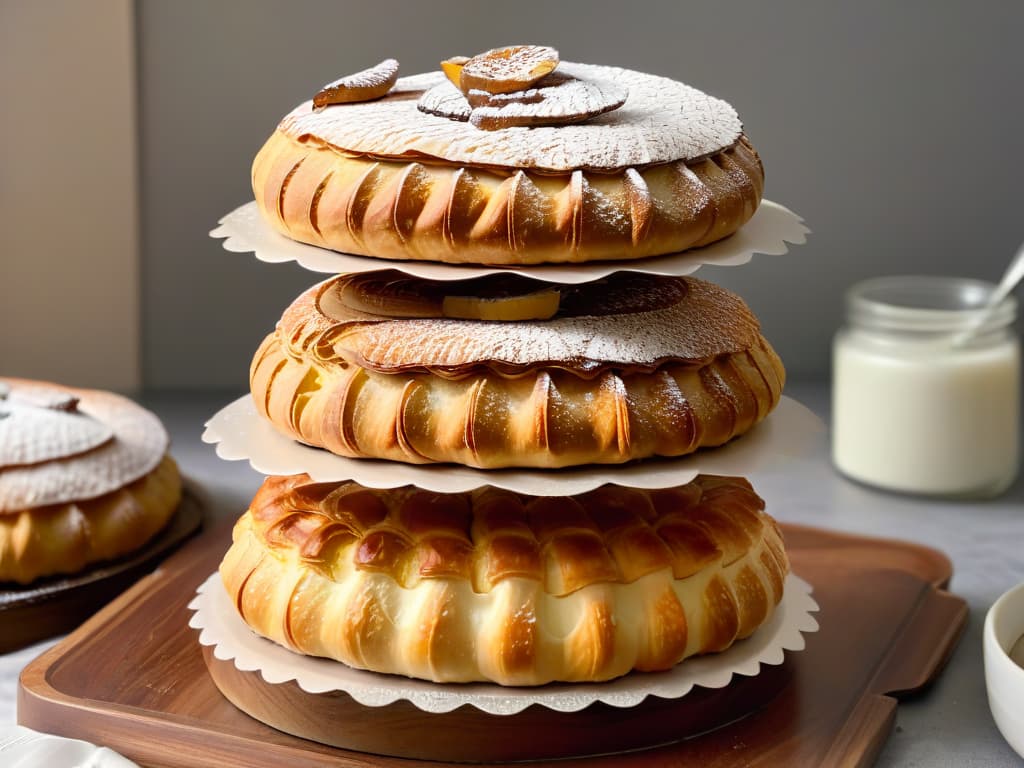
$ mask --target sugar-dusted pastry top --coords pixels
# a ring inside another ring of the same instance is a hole
[[[420,94],[447,81],[440,71],[401,77],[388,95],[373,101],[339,105],[315,112],[310,101],[300,104],[282,120],[278,130],[293,139],[326,145],[338,151],[387,159],[438,161],[482,167],[513,168],[560,172],[579,170],[607,171],[679,161],[696,161],[735,145],[742,132],[742,125],[732,105],[669,78],[614,67],[561,62],[557,71],[587,81],[607,81],[629,92],[623,106],[582,123],[559,126],[517,127],[490,132],[480,130],[471,124],[424,113],[416,107]]]
[[[568,290],[553,320],[475,321],[444,319],[391,319],[350,307],[343,277],[332,278],[300,296],[256,352],[249,374],[254,405],[279,431],[299,441],[348,457],[385,458],[413,463],[454,462],[484,468],[519,466],[552,468],[592,463],[618,463],[654,456],[678,456],[725,443],[762,421],[779,401],[785,376],[781,362],[758,328],[757,321],[737,296],[695,278],[660,278],[615,275],[603,284]]]
[[[234,543],[221,564],[221,575],[244,620],[257,632],[300,652],[334,658],[356,667],[443,681],[490,680],[509,685],[535,685],[557,680],[606,680],[632,670],[667,669],[689,655],[721,650],[749,634],[770,617],[781,596],[788,565],[778,529],[745,479],[702,476],[689,485],[654,492],[607,486],[579,497],[528,497],[491,488],[460,494],[437,494],[409,487],[378,492],[352,483],[313,483],[305,476],[269,477],[234,530]]]
[[[114,433],[110,425],[78,409],[79,400],[64,389],[39,385],[20,386],[12,392],[9,388],[0,399],[0,470],[35,465],[84,453],[107,443],[113,439]]]
[[[761,200],[765,171],[732,106],[670,79],[617,68],[560,62],[554,50],[529,46],[513,48],[525,54],[496,82],[474,65],[481,56],[459,64],[459,56],[441,63],[446,70],[403,78],[382,98],[315,108],[307,101],[285,117],[253,160],[251,185],[261,214],[272,227],[290,239],[343,252],[388,259],[509,265],[639,259],[703,246],[731,235],[752,217]],[[516,56],[492,56],[500,71]]]
[[[351,275],[336,276],[306,291],[287,309],[278,327],[277,336],[295,357],[311,353],[325,363],[345,361],[380,372],[428,371],[443,376],[460,376],[480,367],[513,376],[539,366],[558,368],[588,377],[604,370],[651,372],[667,362],[702,363],[722,355],[740,353],[759,343],[760,324],[740,297],[710,282],[690,277],[663,277],[632,273],[619,273],[595,283],[563,288],[558,312],[552,319],[509,322],[435,318],[391,318],[354,309],[344,296],[347,287],[365,278]],[[419,281],[426,291],[430,281]]]
[[[0,515],[17,513],[26,509],[95,498],[124,487],[154,470],[165,456],[169,441],[164,427],[153,414],[124,397],[103,391],[72,388],[53,384],[16,379],[4,379],[9,391],[0,401]]]

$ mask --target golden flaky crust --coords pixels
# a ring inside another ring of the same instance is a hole
[[[723,650],[767,621],[781,598],[788,563],[777,524],[763,512],[763,503],[745,479],[704,476],[685,486],[651,492],[609,486],[575,497],[529,497],[489,487],[462,494],[437,494],[410,487],[380,492],[349,483],[315,483],[303,475],[268,478],[234,529],[234,542],[220,566],[222,579],[242,618],[258,633],[298,652],[336,659],[354,667],[444,682],[486,680],[508,685],[536,685],[554,681],[601,681],[635,670],[665,670],[691,655]]]
[[[154,469],[121,489],[87,500],[3,512],[0,516],[0,582],[12,581],[27,584],[42,576],[75,573],[94,563],[126,555],[140,548],[168,522],[181,499],[181,481],[177,467],[171,456],[165,456]]]
[[[642,258],[685,250],[714,242],[735,232],[754,214],[763,195],[764,171],[757,153],[744,135],[730,147],[697,161],[679,161],[606,172],[539,172],[525,168],[478,167],[427,160],[411,161],[347,152],[307,134],[296,138],[278,129],[257,154],[252,169],[252,189],[265,220],[288,238],[339,251],[391,259],[442,261],[452,263],[525,264]]]
[[[344,276],[321,283],[300,296],[256,352],[249,376],[256,409],[286,435],[343,456],[383,458],[413,463],[454,462],[477,467],[559,467],[592,463],[619,463],[652,456],[677,456],[726,442],[760,422],[779,401],[785,376],[782,364],[760,332],[756,319],[738,297],[712,284],[692,278],[629,278],[653,282],[652,295],[666,305],[643,312],[557,318],[551,321],[485,322],[446,320],[394,320],[349,310],[336,298]]]

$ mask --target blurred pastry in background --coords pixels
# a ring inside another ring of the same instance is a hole
[[[175,461],[168,455],[169,437],[158,417],[124,397],[107,392],[18,379],[0,379],[0,582],[27,584],[43,576],[80,572],[91,564],[123,556],[141,548],[169,522],[181,499],[181,479]]]

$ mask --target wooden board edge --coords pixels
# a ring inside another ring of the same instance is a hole
[[[71,632],[61,641],[44,651],[24,667],[19,678],[19,695],[22,688],[43,693],[51,694],[56,698],[72,699],[50,685],[47,679],[48,671],[60,665],[67,649],[77,644],[80,640],[106,624],[107,620],[127,608],[131,603],[145,595],[149,583],[162,577],[159,569],[143,576],[133,586],[101,608],[88,619]]]
[[[220,734],[220,744],[211,744],[206,733],[172,718],[162,718],[159,723],[126,707],[119,718],[111,718],[108,711],[87,706],[77,701],[55,701],[28,691],[18,690],[19,724],[62,737],[82,740],[101,746],[106,746],[142,766],[153,768],[209,768],[216,765],[244,768],[250,764],[240,759],[250,745],[245,738],[231,733]],[[276,747],[275,758],[280,758],[280,764],[295,768],[323,768],[323,758],[312,758],[304,749],[286,745]],[[345,768],[367,768],[365,763],[353,760],[344,762]],[[173,743],[173,763],[168,761],[168,742]],[[54,712],[59,711],[62,717],[55,721]]]
[[[831,540],[829,546],[838,551],[848,551],[852,554],[871,548],[877,557],[877,551],[892,553],[893,561],[885,563],[890,567],[907,571],[930,583],[937,589],[947,590],[953,574],[953,563],[944,552],[930,546],[906,540],[872,536],[853,532],[780,521],[786,545],[799,548],[800,537],[805,536],[823,537]]]
[[[868,768],[874,764],[890,736],[896,720],[897,701],[889,696],[868,694],[851,710],[847,719],[825,756],[824,755],[819,765],[831,768]]]
[[[950,659],[966,627],[969,609],[964,599],[931,585],[924,588],[914,611],[907,618],[898,635],[886,654],[885,661],[868,685],[868,689],[850,715],[820,764],[842,768],[867,768],[873,766],[891,735],[895,723],[899,700],[922,692],[936,679]],[[907,658],[919,661],[915,667],[907,667]]]
[[[969,610],[966,600],[947,591],[932,588],[924,590],[914,613],[908,618],[886,657],[886,664],[880,668],[870,686],[873,692],[899,698],[905,698],[922,692],[938,677],[956,649],[967,625]],[[906,658],[916,660],[916,666],[910,667],[905,662]]]

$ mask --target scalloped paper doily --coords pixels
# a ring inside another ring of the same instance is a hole
[[[248,394],[227,405],[207,422],[202,441],[215,444],[218,457],[228,460],[247,460],[256,471],[266,475],[286,475],[306,473],[316,482],[354,481],[371,488],[382,489],[413,485],[426,490],[445,493],[462,492],[489,485],[529,495],[565,496],[583,493],[607,484],[646,489],[671,487],[691,482],[698,474],[745,475],[775,461],[805,456],[817,448],[825,427],[819,418],[799,402],[784,396],[774,411],[760,424],[724,446],[677,458],[648,459],[619,465],[609,464],[553,469],[480,469],[454,464],[411,464],[389,460],[347,458],[297,442],[279,432],[269,421],[258,414]]]
[[[307,693],[316,694],[342,690],[363,706],[380,707],[405,699],[427,713],[445,713],[467,704],[492,715],[513,715],[535,704],[563,712],[574,712],[598,702],[621,708],[636,706],[649,696],[680,699],[696,686],[715,689],[727,686],[735,675],[756,676],[764,665],[781,665],[785,652],[805,649],[805,634],[816,632],[819,624],[811,614],[820,608],[811,595],[811,585],[790,573],[786,578],[783,598],[771,619],[750,637],[720,653],[688,658],[670,670],[656,673],[633,673],[605,683],[555,684],[532,688],[505,687],[489,683],[441,684],[355,669],[333,660],[301,655],[255,634],[241,619],[223,587],[219,574],[215,572],[198,588],[198,593],[188,606],[194,612],[188,626],[200,630],[199,644],[214,647],[214,657],[225,662],[231,660],[240,671],[258,671],[267,683],[278,684],[294,680]]]
[[[222,245],[228,252],[253,253],[259,260],[269,263],[294,261],[310,271],[333,274],[356,273],[392,269],[420,278],[434,280],[460,280],[500,273],[512,273],[556,283],[575,284],[597,280],[619,271],[630,271],[666,276],[684,276],[694,272],[703,265],[732,266],[747,264],[754,254],[781,255],[788,252],[788,244],[803,245],[810,231],[801,218],[785,207],[764,199],[752,218],[736,233],[711,245],[674,254],[636,260],[517,266],[458,265],[433,262],[400,261],[341,253],[292,240],[280,234],[262,219],[255,201],[244,204],[220,219],[219,225],[209,233],[212,238],[224,238]]]

